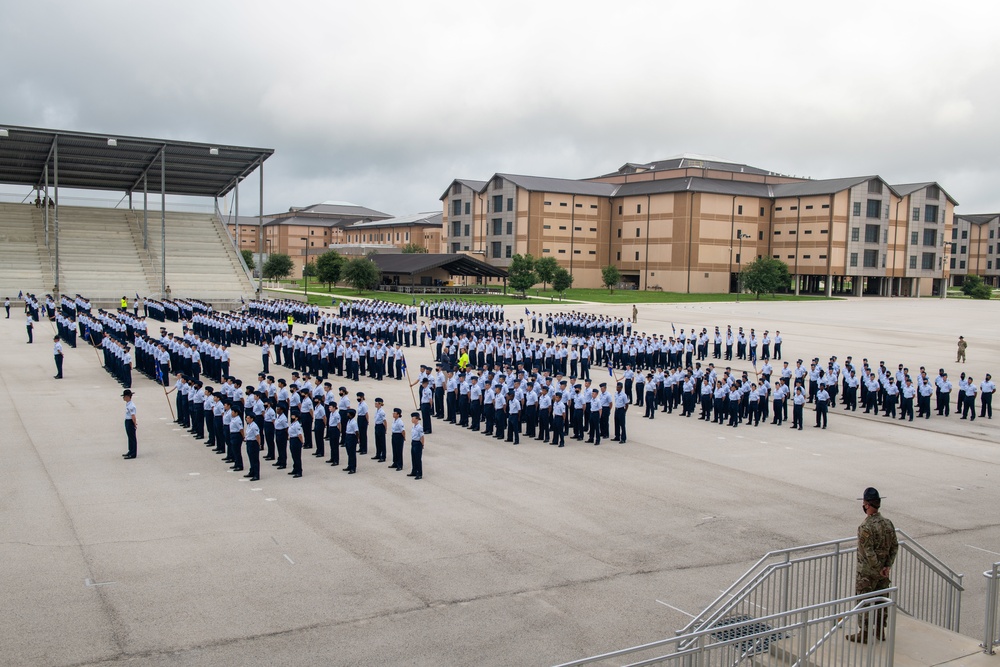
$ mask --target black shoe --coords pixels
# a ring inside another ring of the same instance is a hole
[[[419,480],[422,479],[422,476],[419,475],[414,477],[415,480]]]
[[[252,475],[253,474],[249,473],[243,476],[246,478],[248,478],[252,476]]]
[[[136,457],[135,455],[127,454],[122,456],[123,459],[135,459]]]
[[[275,457],[270,456],[266,456],[262,458],[264,459],[263,460],[271,461],[275,460]]]
[[[382,460],[377,456],[373,456],[375,457],[371,457],[371,460]]]
[[[348,474],[356,474],[356,472],[355,470],[352,470],[348,471]]]
[[[291,475],[294,478],[301,478],[303,474],[299,473],[295,473]]]
[[[407,473],[407,477],[413,477],[417,476],[413,473],[409,473],[408,475]]]

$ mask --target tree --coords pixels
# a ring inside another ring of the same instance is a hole
[[[339,253],[331,250],[320,255],[315,261],[317,271],[316,275],[320,282],[325,283],[328,289],[333,285],[340,281],[343,264],[343,259]]]
[[[423,254],[429,252],[427,248],[416,243],[412,242],[408,243],[402,247],[401,252],[405,254]]]
[[[531,254],[514,254],[508,269],[508,282],[512,289],[521,292],[522,296],[525,296],[525,291],[538,282],[538,277],[534,270],[535,261]]]
[[[534,270],[537,276],[538,280],[542,282],[544,291],[548,283],[553,283],[554,273],[559,268],[557,260],[552,257],[542,257],[535,261],[534,266]]]
[[[303,277],[315,277],[318,275],[317,270],[317,266],[315,261],[311,261],[306,263],[303,268]]]
[[[346,262],[343,267],[342,272],[342,277],[345,282],[360,292],[366,289],[373,289],[377,287],[381,279],[381,272],[378,267],[372,260],[365,258],[356,258]]]
[[[294,267],[292,259],[289,255],[282,253],[274,253],[269,256],[263,267],[263,278],[271,280],[277,280],[288,277],[292,272]]]
[[[758,301],[763,293],[772,294],[788,287],[790,280],[790,275],[787,264],[779,260],[769,257],[759,257],[745,267],[739,278],[742,289],[755,294]]]
[[[966,276],[961,289],[964,294],[974,299],[983,299],[987,300],[991,298],[992,294],[992,289],[979,275],[970,274]]]
[[[611,294],[613,294],[614,288],[621,280],[621,275],[619,269],[613,265],[609,265],[602,268],[602,281],[604,286],[608,288]]]
[[[242,257],[248,269],[252,272],[255,268],[254,255],[253,251],[244,248],[241,252]]]
[[[558,292],[562,296],[566,289],[571,288],[573,281],[573,276],[564,268],[558,267],[553,274],[552,279],[552,283],[554,290]]]

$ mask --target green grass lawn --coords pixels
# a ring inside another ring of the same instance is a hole
[[[728,302],[736,300],[736,294],[722,293],[693,294],[655,291],[617,290],[611,295],[606,289],[593,289],[571,288],[564,293],[567,299],[615,304],[642,303],[682,303],[705,302]],[[763,295],[760,301],[804,301],[827,300],[825,296],[797,296],[790,294],[779,294],[774,296]],[[740,301],[753,301],[757,299],[753,294],[741,295]]]
[[[509,305],[523,304],[529,308],[534,304],[560,303],[559,296],[553,290],[531,289],[527,291],[527,296],[539,298],[520,299],[511,292],[507,295],[413,295],[389,292],[367,291],[360,293],[350,288],[336,287],[329,289],[324,285],[309,281],[309,292],[320,292],[329,294],[332,299],[342,296],[379,299],[389,302],[410,305],[415,299],[418,304],[422,298],[428,300],[450,298],[494,304]],[[605,289],[571,288],[565,292],[563,302],[571,306],[574,302],[581,301],[612,304],[659,303],[735,302],[735,294],[721,293],[695,294],[653,291],[617,290],[612,294]],[[808,301],[827,300],[825,296],[779,294],[762,296],[760,301]],[[302,281],[285,281],[284,286],[288,289],[303,289]],[[310,303],[329,305],[328,298],[310,295]],[[751,302],[757,300],[753,294],[741,295],[741,301]]]

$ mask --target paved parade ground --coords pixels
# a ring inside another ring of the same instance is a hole
[[[296,480],[264,462],[260,482],[249,482],[173,423],[161,388],[136,373],[133,387],[139,418],[139,458],[126,461],[121,389],[102,368],[94,348],[66,349],[64,380],[54,380],[50,324],[36,323],[34,345],[25,345],[24,316],[12,308],[11,320],[0,320],[0,447],[4,468],[0,499],[0,586],[5,594],[0,619],[4,665],[546,665],[667,637],[699,611],[767,551],[853,535],[864,517],[858,497],[866,486],[876,486],[885,498],[882,513],[967,579],[961,629],[977,637],[983,624],[983,571],[1000,556],[1000,418],[961,422],[956,415],[904,423],[833,408],[828,430],[812,429],[812,407],[806,410],[804,431],[769,425],[728,428],[670,414],[644,420],[640,409],[630,409],[628,444],[606,441],[598,447],[569,440],[562,450],[523,437],[517,447],[435,420],[424,455],[424,478],[417,481],[362,456],[354,476],[304,455],[304,477]],[[865,298],[834,301],[639,305],[639,333],[730,325],[782,331],[785,361],[836,356],[917,367],[946,368],[955,384],[962,369],[980,381],[986,372],[1000,373],[999,304],[962,300]],[[407,384],[391,379],[351,383],[332,383],[386,398],[386,408],[414,408]],[[259,347],[235,348],[232,374],[253,382],[260,367]],[[631,304],[573,306],[627,319]],[[432,360],[430,347],[407,350],[410,372]],[[967,365],[955,366],[957,336],[969,341]],[[535,311],[561,310],[530,302]]]

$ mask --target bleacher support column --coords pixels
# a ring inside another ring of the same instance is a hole
[[[143,174],[143,192],[144,196],[143,239],[143,249],[148,251],[148,189],[147,176],[148,168]]]
[[[260,173],[259,196],[259,202],[258,241],[258,260],[257,265],[258,275],[258,279],[257,298],[262,298],[263,251],[263,193],[264,181],[263,158],[260,158],[258,168]]]
[[[58,165],[58,135],[54,138],[53,145],[54,185],[54,224],[55,246],[55,256],[54,295],[55,299],[59,299],[61,294],[59,272],[59,206]]]
[[[165,192],[166,188],[165,183],[165,145],[161,150],[160,156],[161,160],[161,299],[166,299],[166,288],[165,261],[166,255],[165,232]]]

